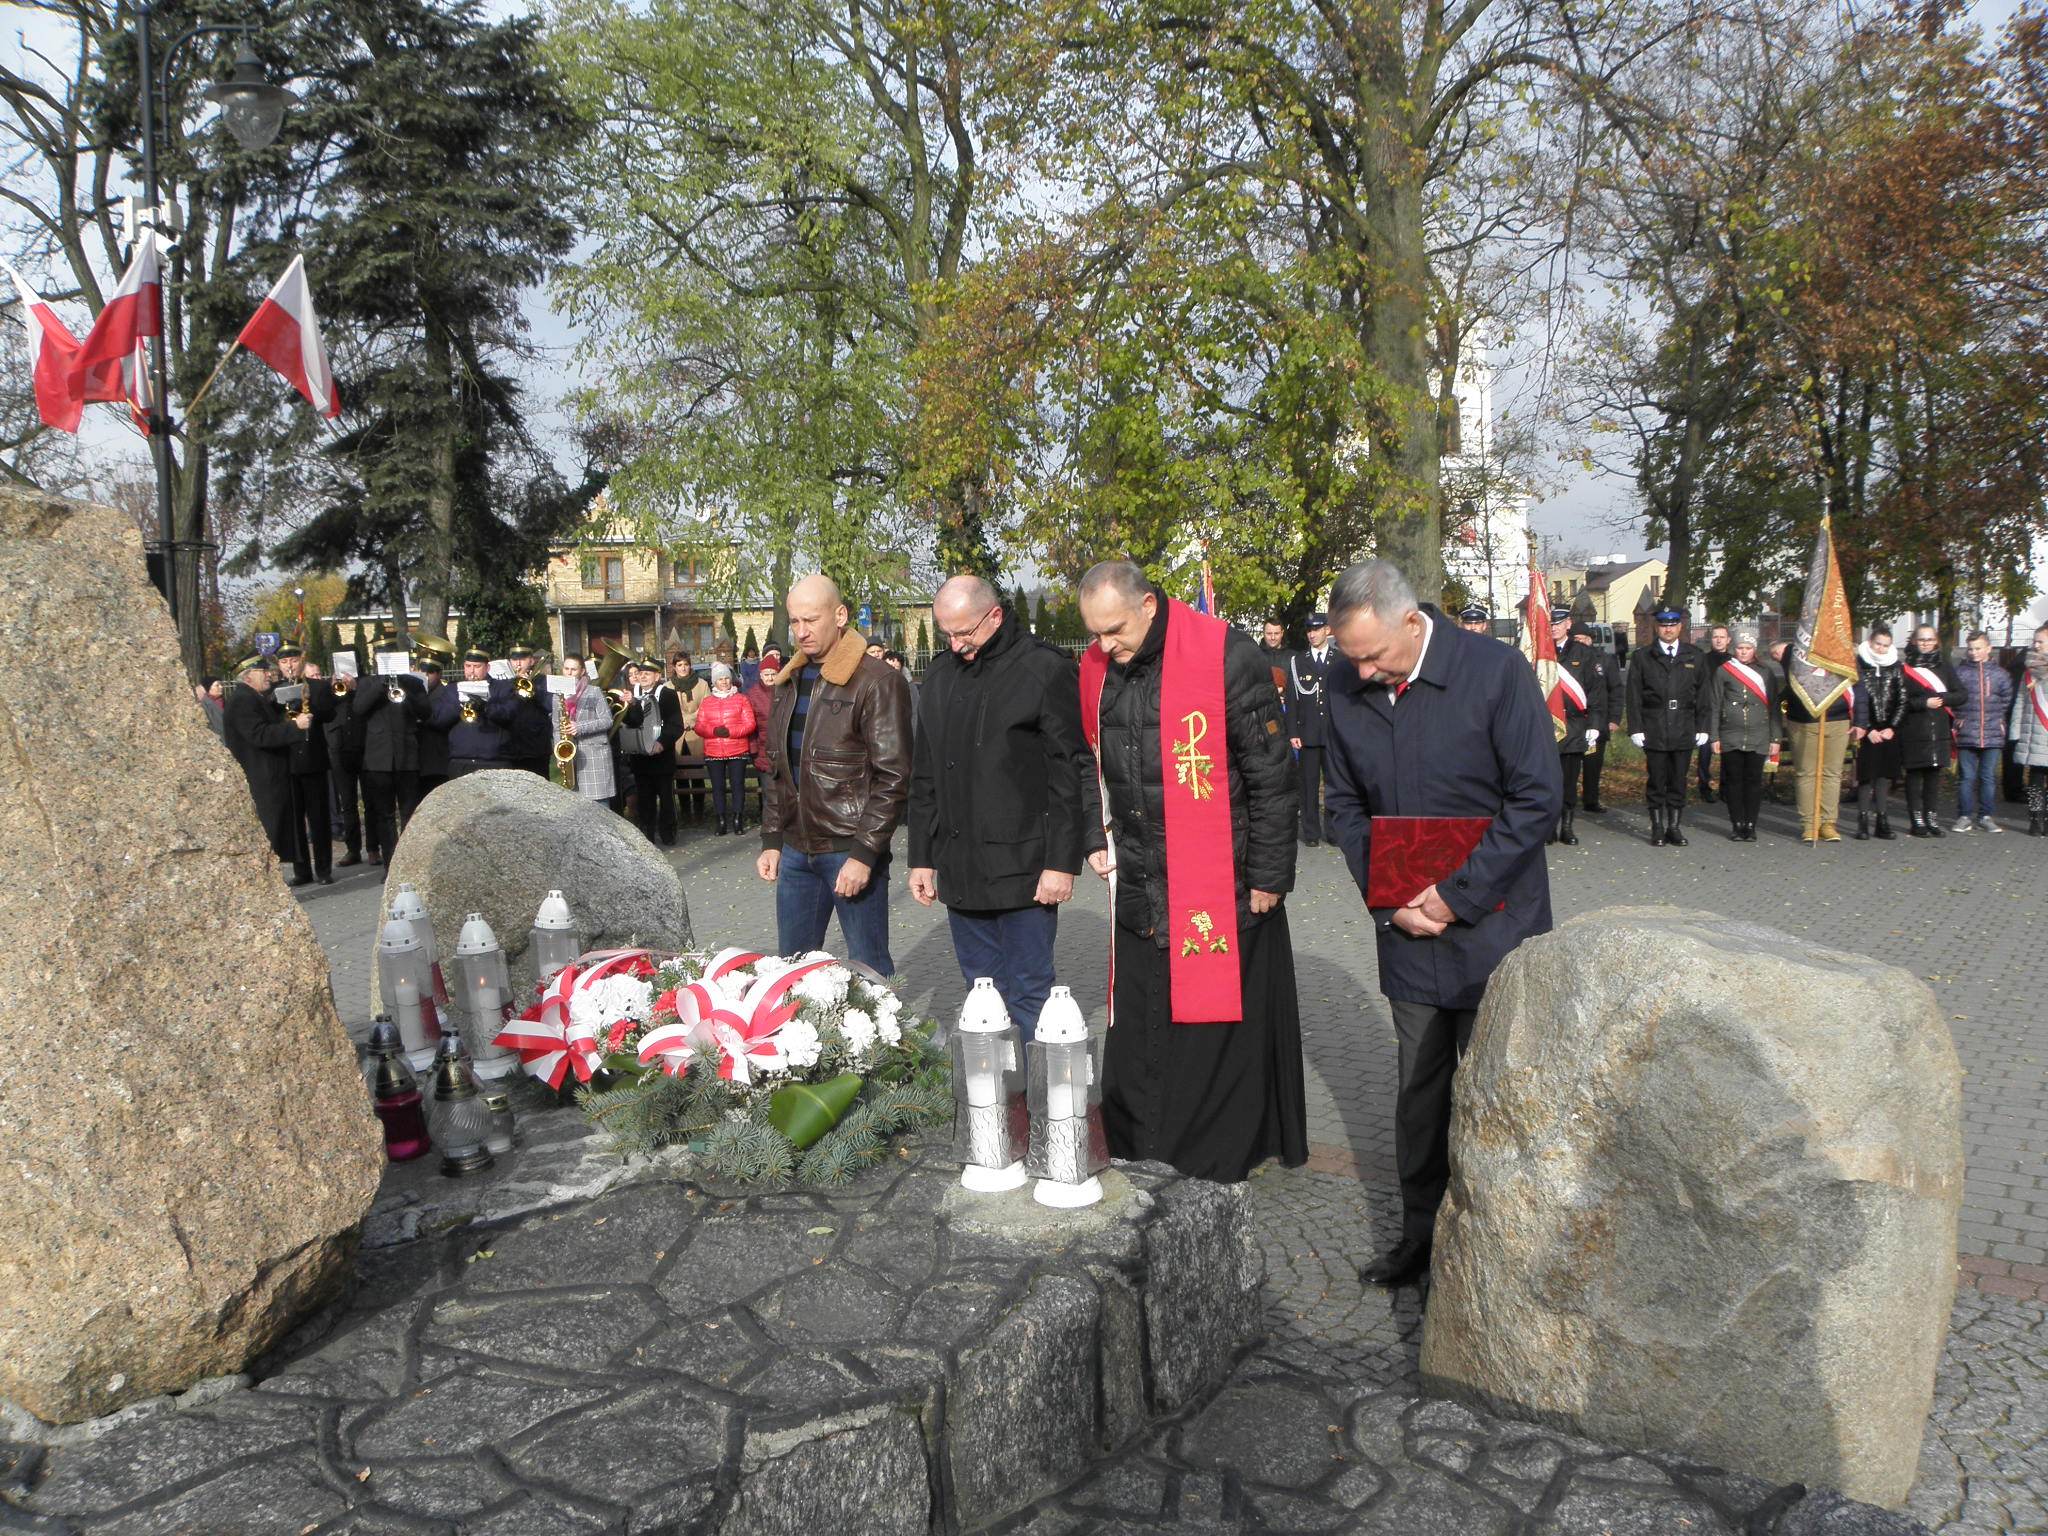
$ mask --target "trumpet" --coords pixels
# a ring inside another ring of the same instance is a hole
[[[515,688],[520,698],[530,700],[534,693],[534,679],[529,675],[518,677],[515,682]]]
[[[395,681],[387,685],[387,700],[394,704],[401,704],[405,702],[406,696],[404,688]]]
[[[477,718],[477,711],[473,700],[465,696],[459,710],[461,722],[465,724],[474,724]]]
[[[344,698],[349,696],[351,691],[351,679],[346,676],[338,675],[332,681],[331,690],[336,698]]]

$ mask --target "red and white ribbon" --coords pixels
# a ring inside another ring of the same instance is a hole
[[[773,975],[755,978],[740,996],[727,984],[730,974],[764,958],[758,954],[729,949],[714,957],[701,977],[680,986],[657,1001],[657,1012],[673,1009],[676,1021],[648,1031],[640,1042],[639,1059],[672,1075],[682,1072],[694,1056],[717,1052],[719,1077],[749,1086],[756,1072],[782,1067],[786,1059],[778,1038],[784,1025],[796,1016],[801,1004],[792,994],[797,981],[833,964],[880,981],[871,968],[826,957],[800,964]]]
[[[519,1053],[525,1070],[552,1088],[558,1088],[572,1069],[580,1082],[588,1083],[600,1065],[607,1045],[616,1049],[617,1039],[600,1043],[597,1025],[573,1021],[571,1004],[575,995],[595,982],[618,974],[653,975],[656,953],[643,947],[589,952],[548,979],[538,1002],[512,1021],[495,1038],[495,1043]]]

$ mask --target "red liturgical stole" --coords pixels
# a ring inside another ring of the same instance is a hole
[[[1184,1024],[1236,1022],[1243,1017],[1225,706],[1224,655],[1229,626],[1169,598],[1155,621],[1167,624],[1160,666],[1162,779],[1164,790],[1171,1020]],[[1100,700],[1108,662],[1098,643],[1090,646],[1080,660],[1080,689],[1084,734],[1100,756]]]

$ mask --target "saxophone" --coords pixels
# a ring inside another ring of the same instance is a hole
[[[575,696],[559,696],[561,720],[558,737],[552,749],[555,768],[554,779],[562,788],[572,791],[576,789],[576,760],[577,756],[575,706]]]

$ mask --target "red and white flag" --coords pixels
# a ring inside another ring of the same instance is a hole
[[[76,433],[82,416],[84,400],[72,394],[69,384],[70,367],[81,345],[47,302],[38,295],[11,264],[6,267],[19,301],[25,325],[35,399],[41,420],[49,427]]]
[[[248,348],[295,387],[324,418],[338,417],[341,407],[322,342],[302,256],[296,257],[238,337],[238,344]]]
[[[144,371],[133,363],[144,352],[143,339],[162,335],[160,256],[155,233],[146,228],[139,235],[131,262],[72,360],[69,372],[70,393],[80,401],[125,399],[140,405],[136,384]]]

